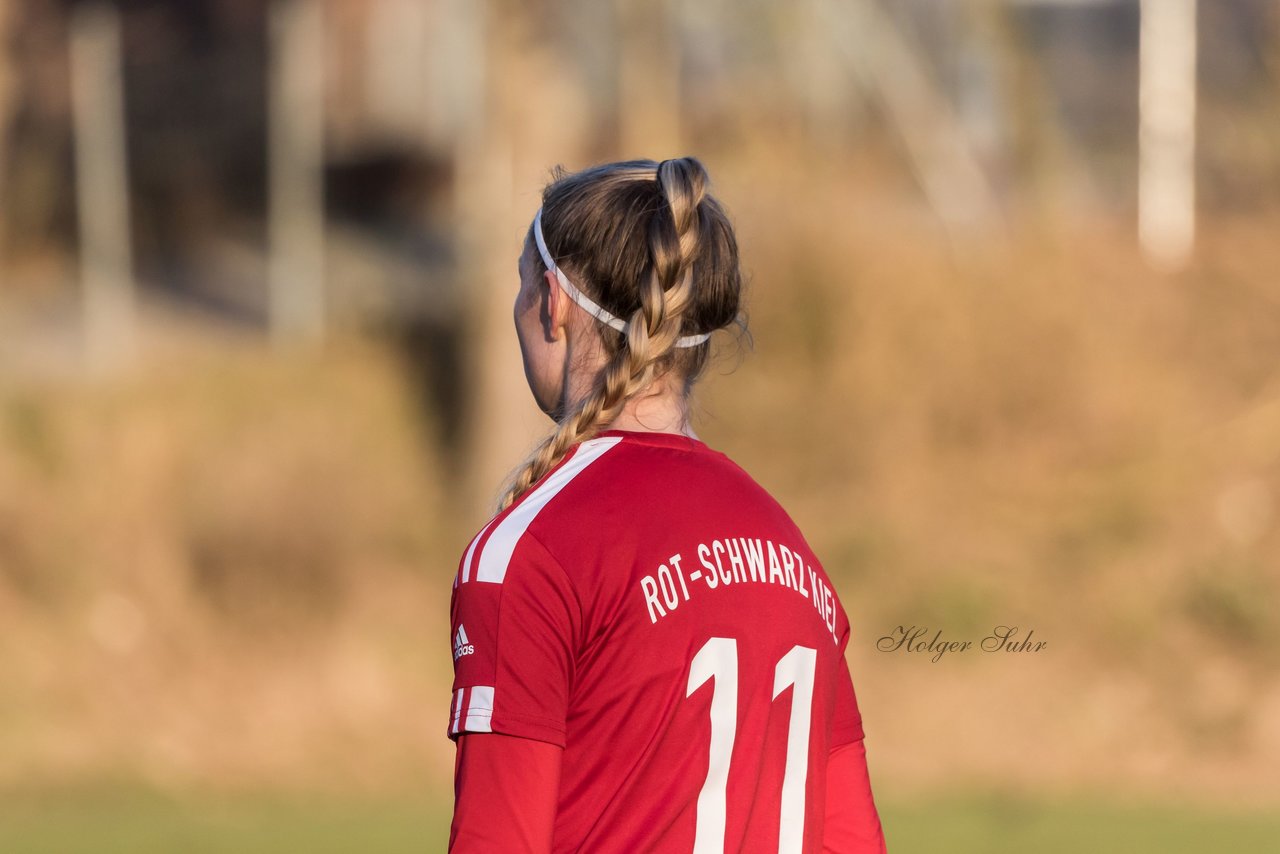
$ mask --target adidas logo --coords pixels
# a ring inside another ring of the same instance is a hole
[[[453,658],[455,661],[460,657],[474,652],[474,645],[470,643],[466,634],[464,626],[460,624],[458,629],[454,637],[454,645]]]

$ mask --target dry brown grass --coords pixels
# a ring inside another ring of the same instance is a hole
[[[1107,224],[947,241],[864,165],[809,164],[804,172],[762,171],[725,160],[716,177],[738,221],[751,273],[755,350],[738,370],[706,380],[701,435],[737,459],[790,508],[835,577],[854,625],[853,662],[877,782],[896,791],[984,782],[1054,788],[1125,788],[1275,799],[1280,753],[1280,532],[1280,289],[1266,227],[1256,222],[1208,222],[1195,266],[1173,277],[1148,271],[1121,227]],[[323,356],[279,359],[245,346],[175,357],[116,384],[9,388],[0,393],[0,732],[0,783],[128,773],[167,783],[388,787],[448,778],[451,750],[443,735],[449,663],[444,642],[449,579],[472,520],[448,516],[430,424],[413,407],[398,364],[377,346],[348,343]],[[1050,644],[1038,655],[952,655],[940,661],[876,652],[874,642],[900,624],[926,625],[956,639],[978,640],[998,623],[1017,624]]]
[[[108,385],[20,390],[4,395],[1,470],[0,611],[8,640],[0,651],[0,671],[5,674],[0,781],[9,785],[89,776],[138,775],[164,783],[383,785],[420,779],[448,761],[437,694],[447,694],[447,599],[451,562],[438,559],[446,521],[430,436],[394,361],[380,349],[346,344],[328,355],[277,359],[255,350],[188,357]]]

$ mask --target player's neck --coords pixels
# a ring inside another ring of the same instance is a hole
[[[603,428],[640,432],[678,433],[697,439],[690,423],[687,401],[679,391],[679,384],[665,384],[655,392],[647,391],[627,401],[619,415]]]

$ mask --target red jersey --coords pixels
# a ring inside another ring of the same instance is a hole
[[[452,595],[451,624],[455,673],[447,733],[492,732],[547,741],[564,749],[552,850],[606,852],[817,852],[822,850],[827,756],[834,748],[863,738],[862,723],[845,657],[850,625],[829,578],[792,520],[770,495],[724,454],[684,435],[608,430],[576,447],[528,492],[484,526],[463,553]]]

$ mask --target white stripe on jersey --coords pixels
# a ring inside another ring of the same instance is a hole
[[[461,582],[466,582],[470,579],[470,575],[473,555],[478,544],[495,520],[491,519],[473,539],[465,555],[461,577]]]
[[[459,723],[462,705],[462,696],[464,689],[459,688],[455,693],[454,700],[454,710],[451,729],[450,732],[457,732]]]
[[[473,686],[470,691],[465,722],[465,729],[474,731],[491,732],[491,719],[493,708],[494,686]]]
[[[499,583],[503,581],[512,555],[518,542],[539,512],[560,490],[589,465],[621,441],[622,437],[604,437],[582,442],[573,456],[520,502],[493,531],[481,552],[477,567],[476,580]]]

